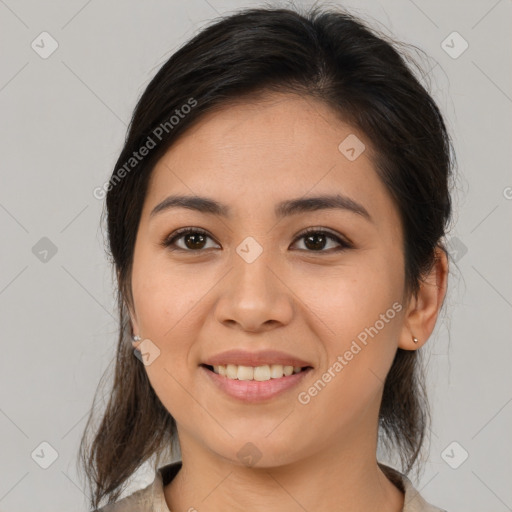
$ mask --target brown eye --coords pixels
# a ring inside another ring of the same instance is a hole
[[[176,250],[188,252],[201,252],[202,250],[212,248],[212,246],[207,247],[208,240],[214,240],[206,231],[199,228],[182,228],[172,234],[162,242],[163,246],[172,250]],[[349,249],[352,245],[338,236],[328,231],[316,228],[311,228],[296,238],[295,243],[299,240],[304,239],[304,243],[305,249],[299,249],[308,252],[320,252],[318,253],[333,252]],[[334,243],[334,247],[328,247],[329,243]]]
[[[205,246],[208,239],[212,239],[204,230],[197,228],[182,228],[171,235],[161,244],[164,246],[170,248],[173,250],[181,250],[191,252],[196,252],[206,248]],[[177,245],[178,240],[183,242],[182,246]]]
[[[204,247],[206,238],[204,234],[198,233],[190,233],[182,236],[185,246],[190,249],[201,249]]]
[[[328,250],[325,250],[329,240],[333,241],[338,247],[334,247],[334,251],[344,250],[352,247],[350,244],[339,237],[328,231],[313,228],[301,234],[295,241],[304,239],[304,245],[307,249],[301,249],[310,252],[333,252]],[[327,249],[333,249],[333,247],[331,247]]]

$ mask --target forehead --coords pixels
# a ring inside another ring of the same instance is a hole
[[[327,162],[355,169],[365,167],[369,169],[373,167],[369,157],[370,143],[365,136],[343,122],[325,104],[314,99],[293,94],[274,93],[256,100],[239,101],[226,105],[215,111],[206,113],[176,141],[163,159],[168,165],[173,164],[187,165],[188,161],[201,163],[201,169],[210,168],[208,161],[215,159],[215,168],[225,163],[230,165],[223,172],[242,168],[249,172],[256,169],[261,175],[271,165],[273,169],[299,173],[307,169],[310,176],[314,177]],[[364,142],[366,149],[358,159],[358,163],[352,163],[337,149],[341,142],[350,135],[356,141]]]
[[[371,143],[366,136],[344,122],[325,104],[312,98],[289,94],[274,93],[251,101],[240,101],[204,115],[176,141],[156,165],[151,176],[147,197],[148,210],[172,192],[216,197],[233,206],[233,210],[252,207],[262,210],[265,203],[275,203],[290,198],[338,192],[364,204],[368,210],[386,210],[397,218],[392,200],[377,174],[372,160],[373,152]],[[347,147],[355,150],[346,155]]]

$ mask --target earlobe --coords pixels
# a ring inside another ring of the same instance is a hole
[[[438,315],[443,303],[446,294],[448,275],[448,261],[446,253],[442,248],[438,246],[435,251],[435,262],[430,272],[421,282],[417,295],[411,299],[409,306],[405,315],[404,322],[398,345],[401,348],[405,350],[415,350],[424,345],[434,330]]]
[[[141,341],[141,337],[137,335],[134,335],[132,338],[132,346],[134,349],[138,349],[139,346]]]
[[[126,302],[125,301],[126,309],[128,312],[130,318],[130,322],[132,341],[133,339],[132,344],[136,345],[140,341],[140,337],[138,336],[139,332],[139,328],[136,316],[131,306]]]

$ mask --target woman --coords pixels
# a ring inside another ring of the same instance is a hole
[[[438,107],[391,44],[348,13],[319,9],[303,14],[286,9],[251,9],[217,20],[171,56],[145,90],[135,110],[127,138],[109,182],[105,185],[109,242],[119,286],[120,333],[112,394],[92,442],[83,437],[80,455],[93,490],[91,504],[104,512],[149,511],[271,511],[322,510],[405,512],[441,510],[426,503],[406,476],[419,459],[428,424],[428,409],[418,356],[435,326],[447,288],[448,260],[443,241],[452,210],[448,183],[453,169],[451,142]],[[143,463],[154,458],[156,476],[152,484],[118,501],[124,483]],[[378,444],[401,459],[401,471],[376,461]]]

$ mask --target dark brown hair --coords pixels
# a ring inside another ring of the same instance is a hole
[[[93,491],[91,501],[94,508],[106,497],[109,503],[117,500],[127,479],[146,461],[156,455],[155,469],[164,455],[171,455],[176,442],[176,423],[152,389],[143,364],[133,354],[128,306],[132,304],[131,273],[135,241],[150,174],[157,161],[181,135],[207,112],[267,91],[290,92],[322,101],[348,123],[366,135],[372,146],[375,170],[397,205],[401,217],[404,243],[406,298],[417,293],[422,279],[433,267],[437,246],[446,252],[442,241],[451,216],[450,179],[454,160],[450,138],[437,105],[407,64],[407,59],[395,48],[396,44],[349,13],[335,9],[315,8],[303,13],[294,10],[268,7],[241,11],[214,21],[169,58],[148,85],[136,106],[124,145],[106,189],[109,246],[118,283],[119,335],[111,394],[99,424],[93,427],[93,406],[80,446],[80,460]],[[418,458],[428,424],[429,415],[418,351],[398,350],[385,383],[379,419],[381,440],[399,454],[404,472],[408,473]],[[137,163],[129,159],[151,139],[156,145]],[[89,431],[95,435],[90,443],[87,437]]]

